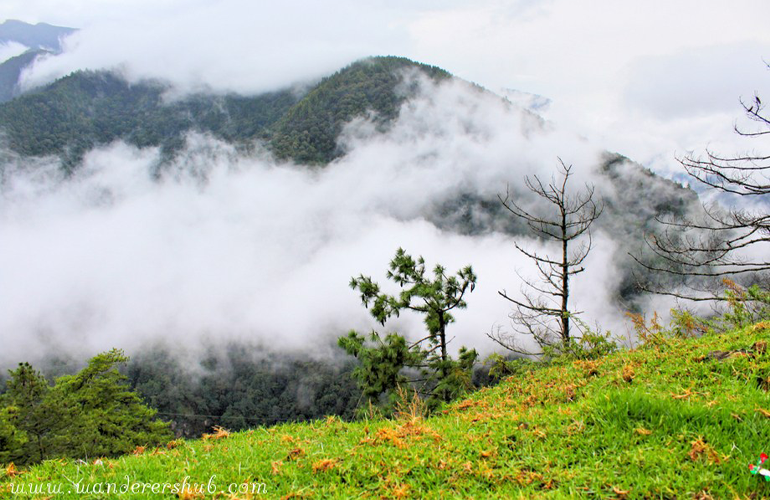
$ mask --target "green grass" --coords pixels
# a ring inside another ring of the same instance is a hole
[[[72,461],[48,461],[12,478],[0,471],[0,495],[32,485],[44,488],[40,494],[5,494],[9,498],[46,498],[45,489],[60,484],[63,492],[54,498],[109,498],[106,483],[141,488],[143,483],[194,483],[207,483],[211,478],[218,491],[204,498],[638,498],[770,498],[770,484],[747,469],[764,452],[770,452],[770,410],[767,382],[770,375],[770,355],[760,346],[770,344],[770,322],[740,330],[696,339],[671,339],[659,346],[625,351],[594,361],[564,362],[526,372],[447,407],[442,413],[425,419],[409,414],[394,420],[345,423],[335,418],[309,423],[260,428],[219,438],[180,442],[168,448],[137,451],[137,455],[78,464]],[[260,493],[228,495],[227,486],[245,484],[263,487]],[[709,351],[751,350],[749,355],[736,355],[720,361],[707,357]],[[69,480],[93,487],[101,485],[103,493],[77,494]],[[172,492],[152,494],[147,486],[144,494],[127,495],[123,498],[175,498]]]

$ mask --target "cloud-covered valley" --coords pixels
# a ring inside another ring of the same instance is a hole
[[[419,94],[405,103],[397,120],[383,133],[369,120],[357,120],[347,126],[341,140],[348,154],[323,168],[277,162],[261,147],[247,155],[207,135],[189,133],[185,150],[170,163],[162,164],[158,149],[138,149],[120,142],[90,151],[79,169],[67,177],[54,159],[27,160],[6,152],[0,201],[0,241],[2,245],[0,304],[1,363],[5,365],[54,353],[81,356],[116,346],[132,352],[160,340],[190,350],[209,342],[239,341],[319,354],[327,351],[332,339],[352,328],[367,330],[376,326],[347,282],[361,272],[383,282],[387,263],[398,247],[454,270],[472,263],[480,281],[450,330],[455,350],[464,344],[487,352],[494,347],[484,335],[496,325],[508,326],[509,307],[497,291],[517,292],[521,284],[515,270],[527,276],[531,264],[515,250],[513,236],[489,230],[473,235],[454,230],[451,224],[436,224],[437,217],[459,194],[471,192],[491,198],[510,187],[521,193],[525,174],[551,177],[559,156],[576,167],[575,188],[595,179],[606,196],[613,196],[611,184],[594,177],[593,170],[601,160],[601,149],[581,138],[556,130],[534,115],[459,81],[437,85],[424,80]],[[598,232],[586,273],[575,280],[575,306],[606,327],[622,328],[622,312],[613,300],[617,291],[616,243],[605,233]],[[420,317],[405,315],[385,326],[414,338],[423,328]],[[534,249],[549,250],[526,236],[516,236],[517,242]]]

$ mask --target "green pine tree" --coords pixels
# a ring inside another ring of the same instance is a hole
[[[377,332],[372,331],[369,337],[369,343],[363,335],[351,330],[348,335],[338,339],[338,343],[347,353],[356,357],[359,361],[359,366],[353,371],[352,376],[356,379],[367,402],[379,406],[387,413],[391,413],[398,401],[400,388],[408,385],[409,379],[402,373],[405,366],[417,366],[424,358],[424,353],[420,350],[409,346],[403,336],[393,333],[387,335],[383,340]]]
[[[59,377],[53,386],[28,363],[23,363],[15,370],[9,372],[8,389],[0,401],[0,461],[28,464],[51,458],[64,457],[89,458],[99,456],[113,456],[129,452],[137,446],[159,445],[171,439],[172,435],[167,423],[155,419],[155,411],[146,406],[136,394],[128,390],[125,377],[116,369],[116,365],[129,361],[122,351],[114,349],[93,357],[80,373]]]
[[[91,358],[87,366],[76,375],[60,377],[52,391],[52,399],[67,411],[72,420],[68,435],[67,451],[74,456],[88,457],[117,455],[132,451],[137,446],[158,445],[170,440],[172,436],[167,423],[155,419],[156,411],[146,406],[137,394],[128,390],[125,376],[117,370],[116,365],[126,363],[128,359],[121,350],[114,349]]]
[[[27,437],[26,433],[18,428],[19,419],[18,416],[18,409],[12,406],[0,409],[0,464],[5,464],[12,463],[14,459],[27,442]]]
[[[26,436],[22,443],[18,441],[13,448],[5,449],[10,461],[19,464],[38,462],[50,457],[60,450],[59,442],[67,426],[67,418],[63,408],[52,403],[50,397],[52,389],[45,377],[28,363],[20,363],[17,369],[9,372],[10,378],[7,382],[7,391],[3,396],[4,413],[14,420],[16,428]]]
[[[448,352],[447,326],[456,321],[451,311],[466,308],[465,294],[474,290],[477,277],[469,265],[452,275],[448,275],[444,266],[437,265],[433,268],[432,277],[426,272],[425,260],[421,257],[415,260],[400,247],[390,262],[387,277],[402,288],[398,295],[383,294],[378,283],[363,275],[351,279],[350,287],[360,292],[362,301],[375,319],[383,325],[391,316],[399,316],[402,311],[407,310],[422,314],[429,335],[408,346],[401,336],[391,333],[379,347],[365,349],[360,336],[352,332],[345,338],[340,339],[340,345],[361,360],[363,370],[377,373],[367,375],[369,379],[388,381],[389,385],[382,388],[385,393],[392,393],[396,379],[392,373],[405,367],[420,368],[427,381],[433,385],[428,395],[429,406],[434,407],[441,403],[450,401],[470,388],[471,369],[478,355],[475,350],[460,349],[460,360],[453,360]],[[363,382],[362,389],[365,393],[376,390],[379,386]],[[379,337],[375,333],[371,340],[379,341]],[[360,345],[358,355],[352,349]],[[402,356],[393,356],[394,351]],[[381,352],[370,350],[378,348]],[[403,365],[397,365],[403,359]]]

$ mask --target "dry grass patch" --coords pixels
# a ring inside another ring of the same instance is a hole
[[[213,427],[214,433],[208,434],[210,433],[205,433],[202,435],[202,439],[205,440],[219,439],[228,438],[230,435],[230,431],[227,430],[220,426]]]

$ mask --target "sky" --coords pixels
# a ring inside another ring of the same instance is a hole
[[[554,122],[598,141],[664,174],[677,173],[676,156],[707,146],[736,147],[732,127],[740,115],[739,100],[770,89],[770,75],[764,61],[770,59],[770,32],[766,28],[770,4],[762,0],[652,0],[643,2],[600,0],[355,1],[351,0],[269,2],[245,0],[3,0],[0,17],[83,28],[67,47],[71,54],[43,64],[27,80],[33,85],[82,67],[118,67],[134,78],[163,77],[187,88],[206,86],[222,91],[257,92],[321,77],[360,57],[371,55],[400,55],[438,66],[499,93],[511,88],[551,98],[551,107],[540,111]]]

